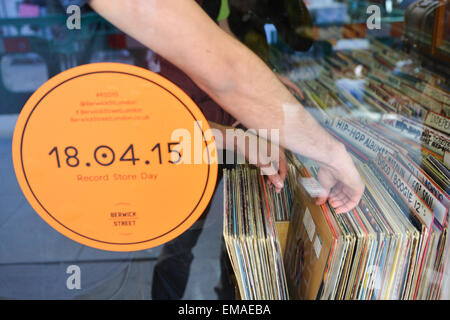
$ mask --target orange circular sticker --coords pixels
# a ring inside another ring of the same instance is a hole
[[[16,175],[21,188],[33,208],[50,226],[71,239],[85,245],[100,249],[114,251],[133,251],[146,249],[166,243],[183,233],[202,215],[214,192],[217,176],[217,161],[213,161],[216,149],[207,121],[198,107],[182,90],[164,78],[150,71],[134,66],[115,63],[96,63],[70,69],[52,78],[34,93],[26,103],[17,121],[13,141],[13,159]]]

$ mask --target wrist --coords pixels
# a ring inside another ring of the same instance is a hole
[[[347,166],[348,166],[348,162],[351,161],[351,158],[347,151],[345,147],[345,145],[340,142],[336,141],[333,145],[329,150],[330,150],[329,155],[330,153],[329,161],[327,164],[331,170],[339,172],[343,168]]]

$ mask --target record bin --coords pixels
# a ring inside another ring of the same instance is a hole
[[[341,7],[345,3],[347,10],[346,20],[318,21],[313,24],[314,44],[308,52],[299,52],[289,47],[280,35],[270,49],[270,61],[275,68],[297,84],[304,94],[298,99],[334,137],[345,145],[352,156],[366,185],[366,190],[362,200],[356,209],[349,213],[336,215],[328,205],[320,207],[314,205],[301,183],[296,183],[290,218],[286,243],[283,247],[283,270],[271,270],[279,275],[279,280],[270,289],[288,287],[288,299],[399,300],[450,299],[448,221],[450,178],[450,97],[448,41],[450,12],[448,1],[374,1],[370,2],[340,1],[332,5]],[[239,263],[239,257],[244,257],[249,247],[244,244],[230,254],[241,299],[252,299],[249,288],[255,285],[263,297],[266,292],[256,279],[264,279],[264,271],[252,269],[251,262]],[[298,169],[295,181],[300,177],[315,178],[320,165],[294,154],[291,164]],[[368,30],[366,9],[369,4],[381,7],[381,29]],[[285,242],[277,224],[272,230],[280,244]],[[316,11],[320,2],[309,5]],[[280,253],[275,249],[274,256],[280,257]],[[231,186],[236,178],[231,175]],[[324,17],[315,11],[315,17]]]

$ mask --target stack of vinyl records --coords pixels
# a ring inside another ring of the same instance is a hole
[[[338,214],[327,204],[320,206],[314,204],[311,185],[319,185],[316,177],[319,166],[313,161],[298,157],[288,152],[288,157],[296,170],[291,173],[289,191],[291,199],[290,226],[282,264],[279,259],[280,253],[272,223],[277,212],[282,206],[268,203],[267,189],[261,177],[241,168],[226,174],[225,236],[242,297],[246,299],[277,298],[310,299],[431,299],[450,298],[448,268],[450,255],[448,234],[450,199],[450,94],[447,88],[447,79],[422,67],[404,52],[396,51],[376,40],[370,40],[368,49],[337,52],[329,57],[316,60],[287,57],[281,63],[291,69],[284,73],[298,84],[304,95],[298,99],[334,137],[345,145],[352,156],[366,188],[360,203],[350,212]],[[273,295],[284,291],[281,265],[283,264],[289,295]]]
[[[394,113],[421,121],[434,130],[448,133],[449,129],[447,120],[450,115],[450,94],[448,90],[448,79],[423,67],[411,57],[402,51],[393,49],[376,40],[371,40],[367,49],[363,50],[340,51],[328,57],[314,60],[285,56],[281,64],[285,70],[285,74],[302,88],[304,98],[301,102],[308,107],[312,107],[314,113],[320,121],[322,117],[347,116],[369,119],[379,119],[384,113]]]
[[[276,221],[289,219],[292,203],[292,175],[295,169],[291,166],[282,192],[277,194],[272,186],[268,185],[264,177],[259,170],[248,165],[240,165],[230,170],[224,169],[224,238],[239,290],[240,298],[245,300],[252,299],[263,299],[280,300],[289,298],[286,283],[281,249],[275,225]]]
[[[292,70],[291,76],[303,90],[304,97],[300,100],[334,137],[344,143],[351,154],[367,188],[360,203],[352,212],[336,215],[328,205],[317,207],[312,204],[305,189],[300,187],[295,197],[294,206],[285,258],[286,272],[291,296],[295,298],[312,299],[438,299],[444,294],[449,298],[449,293],[441,291],[448,283],[449,243],[448,239],[450,175],[450,150],[449,127],[450,94],[446,89],[446,79],[419,66],[406,53],[395,51],[374,39],[367,50],[343,51],[320,61],[321,68],[309,79],[295,79],[296,71]],[[296,164],[303,176],[314,177],[318,166],[305,158]]]
[[[384,173],[390,162],[382,162],[380,157],[375,161],[364,162],[355,157],[355,161],[366,185],[366,189],[359,205],[350,212],[337,215],[329,205],[316,206],[305,189],[300,184],[295,198],[291,220],[291,228],[285,253],[285,263],[287,279],[291,296],[299,299],[438,299],[440,295],[445,258],[448,253],[447,240],[447,227],[443,228],[422,200],[410,190],[411,204],[388,180]],[[310,160],[296,161],[302,177],[314,177],[318,167]],[[401,188],[407,188],[404,183]]]

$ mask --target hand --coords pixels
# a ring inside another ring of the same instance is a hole
[[[284,185],[284,181],[288,170],[287,165],[286,156],[283,148],[262,138],[247,132],[245,133],[246,141],[245,146],[237,146],[237,151],[241,153],[247,159],[249,163],[255,165],[260,168],[262,174],[267,176],[269,185],[273,185],[277,193],[279,194]]]
[[[269,185],[273,185],[275,188],[276,193],[280,193],[282,188],[284,187],[284,183],[287,173],[288,168],[285,154],[284,149],[280,147],[278,151],[279,157],[278,161],[274,161],[278,164],[278,170],[279,171],[274,174],[267,174],[268,178],[268,183]],[[264,168],[260,167],[262,172],[264,173]],[[272,166],[273,162],[272,163],[270,166]],[[273,166],[272,168],[273,171]]]
[[[276,75],[281,82],[286,86],[293,95],[297,94],[303,101],[304,98],[303,93],[297,85],[287,77],[283,75],[276,73]]]
[[[337,159],[334,168],[325,166],[320,167],[317,177],[319,182],[325,190],[324,194],[317,198],[316,204],[321,205],[328,201],[338,214],[350,211],[355,208],[358,204],[364,191],[365,186],[350,156],[346,153]]]

